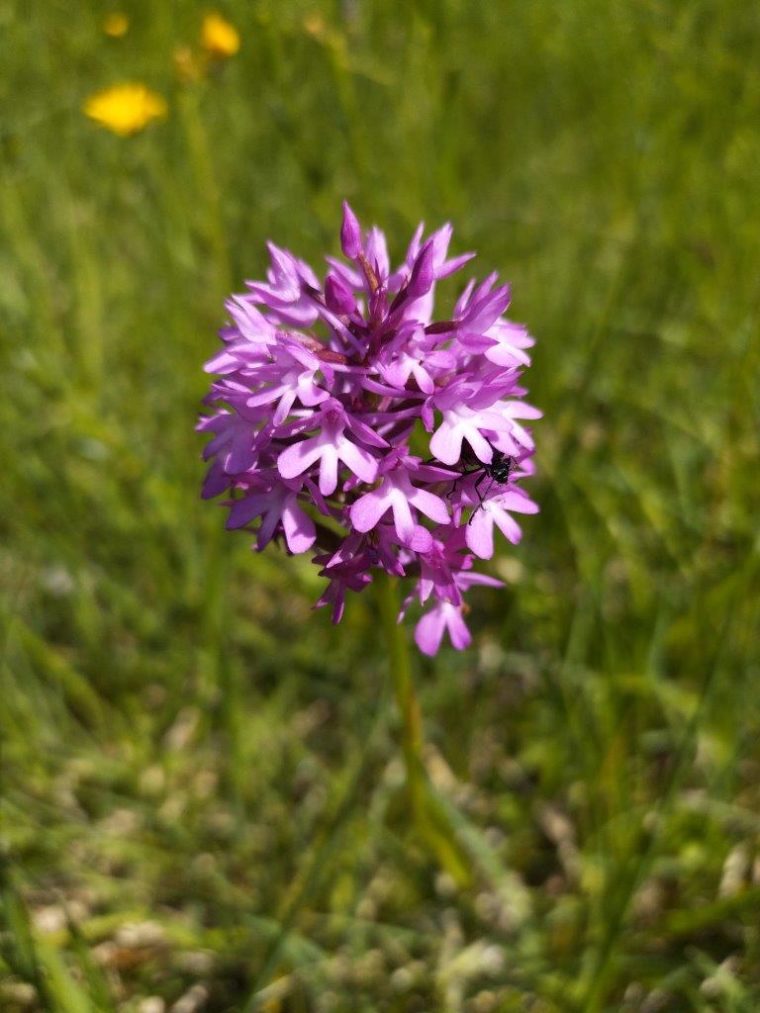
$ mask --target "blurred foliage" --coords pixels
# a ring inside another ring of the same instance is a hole
[[[2,873],[0,1007],[8,1010],[191,1012],[195,1010],[742,1011],[760,1009],[760,666],[758,662],[758,306],[760,299],[760,10],[742,0],[493,3],[459,0],[229,1],[218,11],[239,34],[240,52],[209,63],[200,54],[204,4],[0,2],[4,55],[0,84],[0,327],[2,683]],[[431,771],[473,864],[474,886],[460,890],[432,865],[407,826],[386,657],[370,592],[351,602],[340,628],[310,608],[320,589],[310,561],[248,552],[245,536],[224,534],[222,512],[198,501],[200,441],[192,430],[226,294],[262,272],[268,236],[313,261],[336,248],[341,197],[388,230],[398,256],[417,220],[454,222],[456,250],[478,249],[480,274],[497,269],[514,284],[514,313],[539,338],[529,387],[546,418],[536,426],[541,474],[531,485],[543,513],[526,521],[524,543],[493,561],[508,589],[473,596],[476,649],[418,663]],[[121,138],[85,119],[87,97],[123,81],[140,81],[168,101],[168,118]]]

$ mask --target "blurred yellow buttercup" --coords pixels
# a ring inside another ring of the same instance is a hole
[[[222,59],[227,58],[237,53],[240,47],[240,37],[236,28],[215,11],[204,15],[201,31],[201,44],[204,50],[213,57]]]
[[[310,14],[304,19],[303,26],[307,33],[319,39],[324,37],[326,28],[324,20],[320,13],[315,13]]]
[[[129,26],[129,21],[126,15],[120,12],[112,12],[106,16],[103,22],[103,30],[105,34],[112,38],[121,38],[127,33]]]
[[[138,132],[154,119],[166,117],[167,111],[167,104],[164,98],[141,83],[125,83],[110,87],[94,94],[88,98],[83,108],[86,115],[104,127],[121,136],[128,136]]]
[[[180,45],[173,51],[173,62],[175,71],[180,81],[184,84],[192,84],[202,79],[205,73],[205,61],[203,56],[196,54],[189,46]]]

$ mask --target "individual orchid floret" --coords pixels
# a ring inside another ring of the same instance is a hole
[[[276,474],[272,472],[266,487],[256,486],[231,502],[227,525],[228,530],[247,526],[256,518],[261,517],[261,523],[257,531],[256,547],[261,550],[270,542],[281,525],[286,545],[289,551],[294,554],[306,552],[312,547],[316,539],[315,523],[298,502],[301,483],[295,482],[288,485],[278,481]]]
[[[511,292],[493,274],[464,288],[449,319],[434,319],[437,284],[463,267],[474,254],[448,256],[453,229],[447,224],[425,238],[423,225],[416,230],[400,266],[391,268],[385,234],[375,226],[364,231],[351,206],[344,202],[339,244],[346,260],[330,256],[324,278],[292,253],[269,242],[270,266],[265,280],[247,282],[248,291],[226,301],[230,321],[219,331],[223,346],[205,368],[217,376],[204,402],[211,410],[197,427],[211,436],[203,457],[210,463],[202,494],[207,498],[226,494],[229,528],[252,530],[259,552],[274,540],[292,554],[310,552],[328,586],[317,605],[331,605],[336,623],[342,618],[347,591],[361,592],[380,571],[414,583],[406,603],[425,609],[414,636],[421,651],[434,655],[446,634],[458,650],[470,644],[464,595],[475,584],[498,586],[499,582],[473,569],[475,561],[494,555],[494,528],[515,544],[522,535],[514,516],[539,510],[518,483],[533,474],[533,437],[522,421],[541,417],[526,401],[520,375],[531,362],[526,351],[534,343],[524,327],[506,318]]]
[[[538,506],[523,492],[515,488],[486,499],[479,505],[479,509],[474,510],[466,527],[466,539],[468,547],[481,559],[490,559],[494,553],[493,530],[494,524],[511,543],[516,544],[522,539],[522,530],[511,513],[534,514],[538,512]]]
[[[372,530],[390,509],[392,513],[395,529],[399,543],[405,546],[409,544],[419,526],[416,521],[416,511],[420,512],[429,519],[438,523],[447,524],[449,519],[449,510],[445,502],[440,496],[421,488],[415,488],[412,484],[415,464],[407,459],[391,460],[391,468],[385,469],[380,486],[360,496],[353,504],[350,510],[350,520],[356,530],[363,533]]]
[[[341,463],[365,483],[372,483],[377,476],[378,462],[369,450],[353,442],[346,434],[347,422],[341,409],[335,410],[331,407],[317,418],[322,427],[317,435],[292,444],[282,451],[278,458],[278,469],[283,479],[291,479],[302,475],[318,462],[319,466],[319,489],[323,496],[329,496],[337,490],[339,476],[339,467]]]
[[[428,655],[435,655],[439,649],[443,638],[444,630],[448,632],[452,645],[459,650],[467,648],[471,642],[471,635],[463,617],[463,608],[448,601],[444,600],[439,602],[420,619],[415,630],[415,641],[422,652]]]

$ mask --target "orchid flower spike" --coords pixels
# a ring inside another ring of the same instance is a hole
[[[435,655],[446,633],[456,649],[469,645],[464,594],[474,584],[500,585],[498,580],[472,570],[476,561],[494,554],[494,527],[514,544],[522,537],[516,515],[539,511],[519,483],[533,473],[534,442],[525,422],[541,417],[526,401],[521,381],[533,341],[524,327],[505,318],[511,292],[493,276],[464,288],[450,320],[434,320],[436,282],[461,269],[474,254],[447,257],[452,230],[447,224],[424,241],[422,225],[415,233],[402,265],[391,271],[384,234],[375,227],[364,232],[354,211],[344,201],[340,243],[345,260],[330,257],[324,280],[293,254],[269,243],[271,262],[266,281],[247,282],[247,291],[228,300],[229,323],[219,332],[224,346],[205,366],[216,378],[205,401],[212,413],[203,416],[197,428],[212,435],[204,456],[210,463],[203,491],[205,497],[224,495],[229,511],[228,527],[255,531],[257,551],[276,540],[293,554],[310,552],[328,584],[317,605],[331,605],[336,623],[343,614],[346,591],[363,591],[379,570],[415,581],[403,611],[415,600],[425,609],[414,634],[422,652]]]

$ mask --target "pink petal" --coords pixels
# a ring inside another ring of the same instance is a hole
[[[445,464],[452,465],[456,464],[461,456],[462,432],[458,426],[452,426],[444,421],[430,440],[430,450],[433,457]]]
[[[395,489],[391,501],[393,511],[394,523],[395,528],[400,539],[403,544],[407,544],[412,538],[415,528],[415,523],[405,494],[400,489]]]
[[[505,343],[501,343],[492,345],[485,350],[486,357],[495,364],[507,367],[517,364],[522,365],[530,365],[530,357],[524,352]]]
[[[322,454],[323,446],[319,437],[313,437],[290,446],[279,455],[277,463],[278,471],[283,478],[288,479],[296,477],[308,469]]]
[[[416,381],[420,389],[423,393],[430,394],[434,391],[435,385],[433,380],[424,368],[417,364],[412,367],[412,371]]]
[[[494,506],[493,511],[493,517],[494,521],[504,535],[511,543],[516,544],[522,539],[522,530],[515,520],[506,511]]]
[[[315,525],[311,518],[301,509],[294,495],[287,499],[282,515],[283,526],[286,540],[289,550],[295,554],[306,552],[314,543],[316,539]]]
[[[255,517],[261,514],[271,503],[273,496],[269,493],[260,493],[236,500],[231,506],[226,525],[229,530],[241,527],[247,524]]]
[[[471,641],[471,635],[463,618],[461,609],[449,603],[444,603],[443,607],[445,610],[445,619],[452,645],[458,650],[466,649],[469,645]]]
[[[350,512],[351,523],[358,532],[366,532],[375,527],[390,506],[390,498],[384,491],[387,487],[385,483],[379,490],[374,490],[363,495],[352,506]]]
[[[280,425],[287,417],[295,401],[298,392],[294,388],[290,388],[285,390],[281,397],[273,416],[273,421],[274,425]]]
[[[330,444],[322,445],[321,452],[321,459],[319,479],[319,486],[320,492],[324,495],[331,495],[337,487],[338,481],[338,454],[336,449]]]
[[[498,497],[498,505],[507,510],[527,514],[535,514],[539,512],[539,506],[524,493],[513,491],[509,491],[502,494]]]
[[[273,402],[288,388],[285,384],[279,384],[251,394],[246,400],[247,407],[255,407]]]
[[[431,550],[433,543],[433,537],[430,531],[420,525],[416,525],[411,538],[407,543],[407,547],[413,551],[419,553],[426,553]]]
[[[444,501],[440,497],[422,489],[415,489],[409,499],[413,506],[414,506],[429,518],[441,524],[447,524],[449,520],[449,514],[448,509]]]
[[[263,517],[262,525],[258,532],[256,544],[260,552],[272,538],[281,517],[281,504],[277,503],[272,505]]]
[[[387,276],[389,269],[389,262],[386,239],[384,233],[374,225],[368,232],[365,253],[370,263],[375,266],[380,277],[383,278]]]
[[[429,656],[435,655],[440,648],[445,622],[441,609],[435,608],[422,617],[417,624],[414,635],[417,646],[423,653]]]
[[[486,559],[492,558],[494,550],[493,541],[493,518],[482,508],[478,508],[467,525],[465,531],[466,544],[479,558]]]
[[[225,348],[205,363],[204,368],[205,372],[217,374],[224,374],[238,369],[240,365],[238,358],[232,354]]]
[[[479,430],[473,424],[465,432],[464,437],[470,445],[477,458],[482,462],[486,463],[490,463],[493,455],[492,449],[489,443],[482,435]]]
[[[377,463],[370,453],[347,439],[341,439],[338,454],[351,471],[363,481],[369,483],[374,481],[377,476]]]
[[[515,400],[502,402],[500,407],[503,413],[510,418],[533,419],[540,419],[544,414],[538,409],[533,406],[523,402]]]

